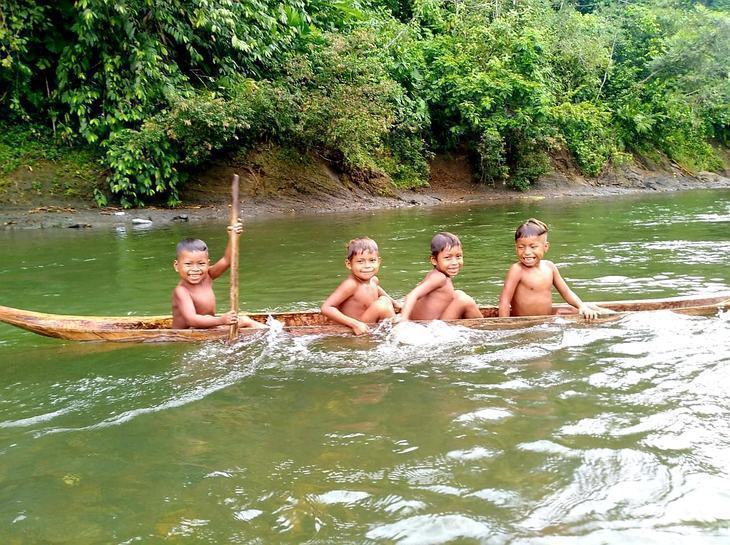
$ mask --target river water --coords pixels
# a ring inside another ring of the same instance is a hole
[[[66,342],[42,337],[0,324],[0,544],[244,543],[249,544],[299,543],[592,545],[597,544],[725,544],[730,542],[730,311],[698,318],[653,311],[601,325],[548,325],[509,331],[472,331],[438,324],[410,332],[407,345],[384,326],[370,338],[270,335],[234,345],[122,345]],[[365,233],[379,241],[383,260],[380,281],[393,296],[402,296],[428,271],[428,244],[433,232],[446,229],[462,236],[466,266],[454,283],[484,304],[495,304],[506,269],[513,261],[513,231],[520,221],[533,215],[551,224],[549,256],[583,300],[635,299],[730,292],[730,191],[702,191],[589,201],[523,201],[506,204],[263,220],[249,223],[241,245],[241,306],[256,310],[312,309],[344,278],[344,242]],[[167,313],[176,276],[171,267],[175,242],[186,235],[206,238],[216,259],[227,242],[223,225],[188,225],[168,229],[0,232],[0,304],[56,313],[103,315]],[[227,276],[216,283],[220,308],[227,302]]]

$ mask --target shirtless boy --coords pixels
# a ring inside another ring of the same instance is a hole
[[[530,218],[519,226],[515,233],[515,250],[519,261],[512,265],[508,271],[499,301],[499,317],[514,316],[547,315],[558,313],[552,307],[552,288],[555,287],[563,299],[585,317],[591,319],[609,311],[593,304],[585,303],[569,288],[553,262],[543,259],[549,248],[547,238],[548,226],[535,218]],[[576,313],[573,308],[566,313]]]
[[[357,336],[368,332],[370,327],[366,324],[377,322],[395,315],[394,307],[395,303],[380,285],[377,276],[381,262],[378,246],[372,239],[364,237],[351,240],[347,245],[347,256],[345,264],[350,274],[325,301],[321,307],[321,312],[331,320],[350,327]]]
[[[455,290],[451,279],[458,274],[464,265],[462,246],[460,240],[456,235],[446,232],[442,232],[435,235],[431,242],[431,263],[434,267],[416,287],[406,296],[401,314],[401,320],[447,320],[465,318],[481,318],[482,314],[474,300],[461,290]]]
[[[213,281],[226,271],[230,266],[230,240],[223,257],[211,266],[207,246],[201,239],[186,239],[177,244],[177,258],[173,263],[173,267],[180,277],[180,281],[173,291],[172,298],[172,312],[173,320],[172,327],[177,329],[196,328],[208,328],[224,325],[230,325],[238,322],[241,327],[262,327],[259,323],[245,316],[238,317],[233,310],[219,316],[215,316],[216,306],[215,295],[212,286]],[[227,228],[240,234],[243,230],[242,223],[237,223]]]

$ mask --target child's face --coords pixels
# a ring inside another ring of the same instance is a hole
[[[369,280],[378,274],[381,260],[377,252],[374,253],[367,251],[353,255],[350,259],[346,259],[346,267],[351,271],[354,276],[360,280],[365,281]]]
[[[209,263],[208,251],[181,251],[178,255],[173,264],[175,270],[179,275],[181,279],[191,284],[199,284],[205,278],[208,273]]]
[[[438,270],[444,274],[450,277],[456,276],[464,265],[462,246],[454,246],[452,247],[448,247],[439,252],[435,257],[431,256],[432,265]]]
[[[532,267],[537,266],[546,253],[549,247],[546,234],[543,235],[519,238],[515,243],[515,248],[517,256],[521,264],[526,267]]]

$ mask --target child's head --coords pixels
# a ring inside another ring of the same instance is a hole
[[[518,227],[515,233],[515,241],[521,238],[525,238],[544,235],[547,237],[548,230],[548,226],[541,221],[534,218],[529,218]]]
[[[455,247],[461,247],[460,239],[454,234],[447,232],[439,232],[431,239],[431,256],[436,257],[443,251]]]
[[[447,232],[440,232],[433,237],[431,243],[431,264],[438,270],[449,277],[453,277],[460,271],[463,266],[463,254],[461,242],[457,235]]]
[[[378,273],[381,261],[379,254],[379,249],[375,241],[367,237],[362,237],[350,240],[347,244],[347,253],[346,266],[357,279],[365,281],[369,280]]]
[[[176,248],[176,258],[173,264],[174,269],[179,275],[182,280],[192,284],[198,284],[207,274],[209,263],[208,247],[205,242],[199,239],[188,238],[179,242]]]
[[[349,241],[346,246],[347,250],[347,260],[351,260],[356,254],[369,253],[379,255],[379,249],[377,243],[373,240],[367,237],[363,237],[359,238],[356,238]]]
[[[546,224],[534,218],[530,218],[519,226],[515,233],[515,252],[521,264],[526,267],[534,267],[538,265],[549,248],[549,243],[547,239],[548,228]]]
[[[181,252],[208,252],[208,248],[206,243],[199,239],[188,238],[179,242],[176,247],[176,254],[179,256]]]

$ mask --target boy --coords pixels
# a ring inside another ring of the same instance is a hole
[[[558,313],[552,307],[552,286],[556,288],[564,300],[586,318],[593,319],[602,314],[611,312],[596,305],[583,303],[579,297],[567,286],[554,263],[543,259],[549,248],[547,238],[548,226],[535,218],[530,218],[519,226],[515,233],[515,250],[519,261],[512,265],[508,271],[499,301],[499,317],[514,316],[547,315]],[[572,310],[566,313],[576,313]]]
[[[243,327],[260,327],[261,325],[246,316],[238,317],[233,310],[219,316],[215,316],[216,304],[212,282],[230,267],[230,240],[223,257],[211,266],[207,246],[201,239],[185,239],[177,245],[177,258],[172,265],[180,277],[180,281],[173,291],[172,298],[172,327],[177,329],[196,328],[207,328],[238,323]],[[243,224],[237,223],[227,228],[239,234],[243,231]]]
[[[333,321],[350,327],[355,335],[359,335],[369,332],[368,323],[373,323],[395,316],[395,303],[379,284],[377,276],[381,262],[378,246],[372,239],[365,237],[351,240],[347,245],[347,256],[345,264],[350,274],[325,301],[321,307],[321,313]]]
[[[431,262],[434,267],[416,287],[406,296],[401,314],[401,320],[448,320],[464,318],[481,318],[482,314],[474,300],[462,291],[453,288],[452,278],[457,275],[463,266],[463,252],[460,240],[456,235],[446,232],[440,232],[434,236],[431,242]]]

